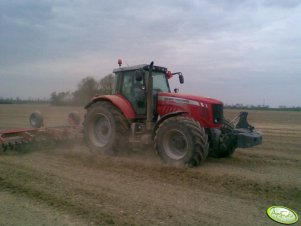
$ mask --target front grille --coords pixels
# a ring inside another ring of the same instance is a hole
[[[213,117],[213,123],[218,124],[224,123],[223,122],[223,105],[218,104],[214,104],[212,105]]]

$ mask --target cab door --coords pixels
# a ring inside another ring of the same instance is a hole
[[[137,115],[141,115],[145,116],[146,114],[146,103],[145,82],[145,75],[141,73],[138,77],[137,75],[137,71],[125,71],[127,72],[123,72],[123,77],[121,87],[121,94],[130,102],[134,109]]]

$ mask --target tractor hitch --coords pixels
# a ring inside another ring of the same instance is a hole
[[[247,120],[248,112],[240,112],[238,116],[232,120],[232,122],[235,126],[233,130],[233,134],[235,134],[237,138],[237,147],[242,148],[247,148],[258,145],[262,143],[262,135],[259,131],[255,130],[255,127],[249,124]],[[238,122],[234,124],[235,120],[236,121]]]

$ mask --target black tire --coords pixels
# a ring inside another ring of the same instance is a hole
[[[36,111],[32,113],[29,118],[30,125],[34,128],[40,128],[44,125],[43,121],[43,117],[41,113],[42,112]]]
[[[86,143],[90,150],[99,153],[104,153],[106,154],[115,155],[123,150],[127,150],[129,144],[128,139],[129,124],[124,116],[115,106],[108,102],[101,101],[95,103],[88,108],[84,124],[84,139]]]
[[[210,156],[212,157],[219,158],[230,157],[234,152],[237,147],[237,144],[235,135],[232,134],[232,129],[233,131],[234,127],[228,120],[224,120],[224,124],[222,128],[221,129],[221,133],[218,147],[210,151]]]
[[[170,165],[177,166],[187,166],[192,167],[200,165],[207,158],[209,145],[207,135],[204,129],[199,124],[199,123],[188,117],[182,116],[176,116],[167,119],[160,124],[156,132],[154,140],[155,142],[155,147],[162,161]]]

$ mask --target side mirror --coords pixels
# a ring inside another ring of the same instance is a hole
[[[182,73],[180,73],[179,76],[179,80],[182,85],[184,82],[184,77]]]
[[[143,80],[144,72],[143,70],[136,70],[135,75],[135,79],[138,83],[139,82]]]
[[[184,82],[184,77],[182,73],[180,72],[176,72],[171,74],[172,75],[177,75],[175,74],[179,75],[179,81],[182,85]]]

